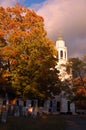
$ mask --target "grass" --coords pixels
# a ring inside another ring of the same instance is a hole
[[[0,121],[0,130],[65,130],[65,123],[64,118],[60,117],[62,116],[56,115],[50,115],[46,116],[48,115],[43,115],[43,116],[36,119],[21,117],[10,117],[12,116],[8,117],[8,118],[6,123],[1,123]]]

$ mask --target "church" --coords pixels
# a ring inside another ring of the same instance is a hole
[[[42,112],[46,113],[59,114],[75,114],[75,104],[68,99],[68,95],[66,94],[67,95],[63,94],[66,92],[62,91],[59,95],[55,96],[55,98],[54,99],[50,99],[44,102],[46,103],[43,104],[43,108],[41,107]],[[66,64],[68,63],[67,51],[67,47],[65,42],[62,37],[59,37],[56,42],[55,48],[56,48],[58,55],[58,59],[56,67],[57,70],[59,70],[59,77],[63,83],[66,79],[67,80],[70,82],[70,86],[68,87],[72,87],[71,78],[72,80],[72,73],[71,68],[68,74],[66,68]]]
[[[62,81],[68,80],[69,81],[71,86],[69,87],[73,86],[71,84],[72,75],[72,73],[71,68],[69,73],[68,74],[66,69],[66,65],[68,62],[67,51],[67,47],[65,42],[62,37],[59,37],[56,42],[56,47],[55,45],[58,55],[58,61],[56,67],[60,72],[59,75],[59,77],[61,80]],[[58,103],[56,104],[57,108],[57,113],[66,113],[64,114],[69,113],[70,113],[74,114],[75,112],[75,105],[72,101],[72,104],[69,99],[68,99],[66,95],[64,97],[64,91],[62,91],[60,95],[56,96],[53,102],[54,102]]]

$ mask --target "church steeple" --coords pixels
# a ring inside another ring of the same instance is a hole
[[[62,33],[63,32],[59,32],[57,40],[63,40]]]
[[[57,40],[63,40],[63,37],[60,36],[60,38],[59,36]]]
[[[66,67],[65,65],[68,63],[67,52],[67,45],[66,47],[65,42],[62,37],[59,37],[57,41],[56,42],[56,47],[58,55],[58,59],[56,67],[58,71],[59,70],[60,71],[59,76],[59,77],[63,82],[66,78],[67,79],[71,78],[71,74],[67,74]]]
[[[56,46],[58,53],[58,58],[59,62],[66,62],[67,60],[67,48],[65,44],[65,41],[64,41],[62,36],[59,36],[56,42]]]

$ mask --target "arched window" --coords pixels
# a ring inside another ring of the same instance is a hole
[[[60,57],[63,58],[63,51],[61,49],[60,53]]]

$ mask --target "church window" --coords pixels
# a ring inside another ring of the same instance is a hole
[[[63,58],[63,51],[61,49],[60,53],[60,57]]]

